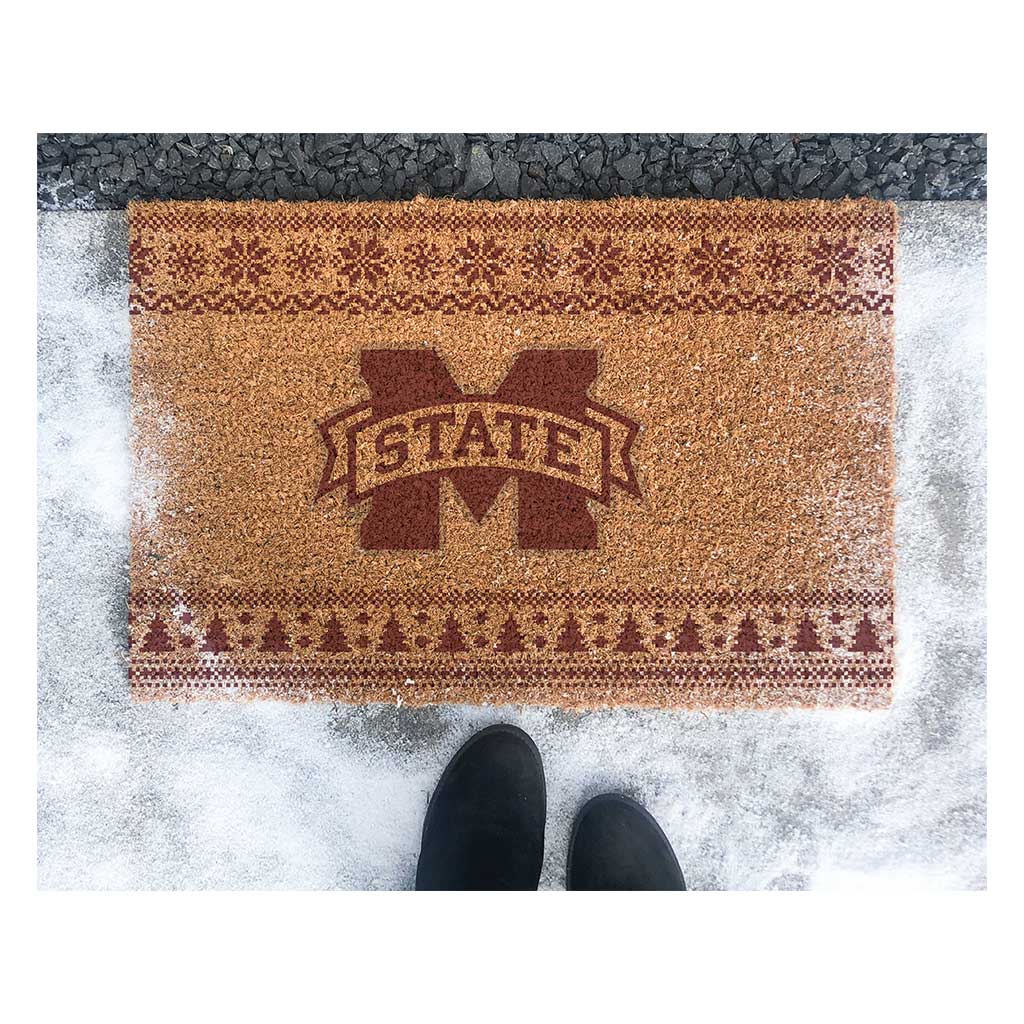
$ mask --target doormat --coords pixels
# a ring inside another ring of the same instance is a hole
[[[668,201],[626,199],[606,202],[158,203],[130,207],[134,497],[131,533],[129,685],[138,699],[242,696],[409,704],[468,702],[674,707],[883,706],[890,702],[893,670],[893,305],[894,205],[875,202]]]

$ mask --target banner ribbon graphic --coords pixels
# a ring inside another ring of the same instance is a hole
[[[636,426],[601,406],[588,401],[583,418],[570,417],[542,409],[496,401],[486,396],[466,396],[459,401],[420,408],[385,417],[375,415],[369,404],[355,406],[320,426],[328,449],[345,456],[334,460],[333,473],[322,481],[318,497],[345,483],[350,503],[364,502],[378,487],[423,474],[447,473],[453,470],[488,469],[518,474],[533,473],[576,487],[598,502],[609,503],[613,483],[634,496],[639,493],[630,453]]]

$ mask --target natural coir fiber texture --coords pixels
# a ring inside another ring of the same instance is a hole
[[[257,696],[371,702],[521,702],[566,706],[885,706],[892,694],[894,206],[875,202],[728,202],[619,200],[608,202],[290,204],[140,203],[130,207],[135,487],[131,554],[130,681],[137,698]]]

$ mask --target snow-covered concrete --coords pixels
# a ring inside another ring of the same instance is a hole
[[[980,887],[985,885],[984,470],[984,204],[904,204],[898,293],[898,690],[889,712],[663,712],[620,710],[575,714],[528,708],[407,708],[277,704],[129,704],[125,674],[128,492],[128,349],[126,221],[123,212],[43,213],[39,233],[39,884],[46,888],[407,888],[413,881],[421,820],[431,788],[452,753],[476,727],[502,719],[526,727],[542,751],[548,775],[549,812],[543,888],[561,888],[568,828],[576,808],[595,792],[620,788],[646,803],[672,840],[691,888]]]

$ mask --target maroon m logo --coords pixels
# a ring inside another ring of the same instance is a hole
[[[629,453],[640,425],[586,397],[598,371],[596,350],[533,350],[520,353],[504,381],[492,395],[464,394],[435,350],[363,350],[360,366],[371,400],[335,413],[318,425],[328,453],[317,497],[346,486],[349,503],[372,502],[359,534],[363,549],[428,550],[440,546],[440,482],[447,476],[478,523],[489,510],[509,477],[515,476],[518,484],[518,539],[520,548],[547,550],[597,548],[597,526],[586,505],[590,499],[609,504],[613,484],[636,498],[640,494]]]

